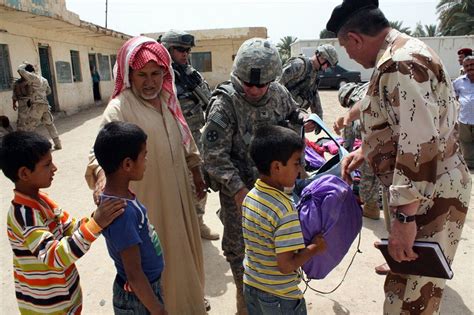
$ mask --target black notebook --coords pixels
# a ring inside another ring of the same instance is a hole
[[[396,262],[388,253],[388,239],[382,239],[377,247],[381,251],[387,262],[392,272],[396,273],[405,274],[425,276],[438,278],[451,279],[454,275],[442,250],[438,243],[434,242],[428,242],[418,241],[414,242],[413,250],[418,254],[418,258],[413,261]]]

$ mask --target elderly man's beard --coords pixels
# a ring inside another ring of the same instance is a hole
[[[143,99],[148,101],[153,100],[158,98],[161,91],[161,89],[155,93],[153,94],[145,94],[140,91],[138,91],[132,84],[132,90],[136,96],[138,96]]]

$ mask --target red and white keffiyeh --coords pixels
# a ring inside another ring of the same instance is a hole
[[[177,122],[183,139],[183,143],[187,148],[190,143],[192,138],[190,130],[183,115],[177,99],[176,88],[174,82],[174,72],[171,65],[171,56],[164,46],[151,38],[143,36],[139,36],[130,39],[120,48],[114,68],[115,87],[111,98],[114,98],[120,94],[124,89],[131,87],[129,76],[129,66],[134,70],[142,69],[149,61],[153,61],[165,69],[163,80],[162,89],[170,96],[166,101],[167,105]]]

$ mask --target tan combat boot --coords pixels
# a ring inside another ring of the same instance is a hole
[[[202,214],[198,216],[199,220],[200,230],[200,234],[202,239],[211,240],[218,240],[219,238],[219,234],[217,233],[212,232],[210,228],[204,223]]]
[[[380,219],[380,210],[375,201],[373,201],[371,202],[365,203],[363,206],[363,216],[371,219],[376,220]]]
[[[61,142],[59,138],[57,137],[52,139],[54,144],[54,149],[57,150],[61,150],[62,148]]]

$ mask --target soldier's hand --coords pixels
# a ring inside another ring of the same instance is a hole
[[[13,102],[13,106],[12,106],[14,111],[18,110],[17,109],[17,105],[15,101]]]
[[[350,153],[349,155],[345,156],[341,163],[341,178],[349,184],[353,183],[352,182],[352,180],[351,173],[356,169],[363,163],[364,159],[364,157],[361,148],[358,149]]]
[[[333,128],[333,129],[337,135],[341,135],[341,131],[345,126],[346,128],[344,116],[339,116],[334,123]]]
[[[199,166],[197,166],[192,169],[191,170],[193,177],[193,181],[195,186],[196,192],[196,196],[198,200],[202,200],[206,195],[207,191],[207,186],[204,180],[203,179]]]
[[[105,187],[106,180],[104,171],[102,170],[100,170],[97,175],[97,179],[96,181],[94,190],[93,194],[93,198],[96,205],[99,205],[100,201],[100,195],[103,191]]]
[[[311,132],[315,130],[316,128],[316,123],[315,123],[312,121],[308,121],[304,123],[304,129],[305,133]]]
[[[123,213],[126,206],[126,202],[121,199],[107,199],[102,202],[94,213],[93,217],[97,224],[103,229],[113,222],[113,220]]]

